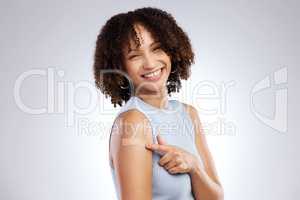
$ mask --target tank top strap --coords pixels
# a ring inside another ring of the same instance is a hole
[[[138,97],[134,96],[133,96],[124,104],[126,105],[122,106],[117,114],[116,119],[122,113],[132,109],[136,109],[145,115],[145,116],[149,121],[151,127],[153,143],[156,144],[158,143],[157,138],[156,138],[159,133],[159,129],[158,124],[161,122],[166,122],[166,124],[172,115],[176,117],[179,120],[183,120],[183,122],[182,122],[186,128],[193,131],[193,125],[191,119],[189,115],[186,111],[184,104],[177,100],[173,99],[168,100],[168,105],[166,109],[160,109],[156,108],[145,102]],[[192,138],[194,141],[194,136],[192,133]]]
[[[179,119],[183,120],[183,124],[186,126],[187,130],[189,130],[191,134],[189,134],[194,142],[195,140],[195,134],[194,136],[195,131],[193,122],[191,117],[187,110],[186,105],[183,103],[177,100],[174,100],[175,107],[177,108],[177,112],[175,112],[178,116],[179,114]]]

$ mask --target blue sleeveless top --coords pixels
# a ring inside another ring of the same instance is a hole
[[[122,113],[131,109],[136,109],[143,113],[148,119],[151,125],[152,133],[153,143],[157,144],[157,134],[159,133],[166,142],[168,144],[177,146],[193,154],[199,158],[200,164],[203,168],[203,163],[195,144],[194,129],[192,121],[188,113],[186,112],[185,107],[182,103],[176,100],[169,100],[165,108],[160,109],[147,103],[137,96],[132,96],[120,110],[117,116]],[[161,159],[161,155],[152,150],[152,200],[194,200],[192,189],[191,180],[188,173],[183,173],[171,174],[157,163]],[[116,178],[116,174],[114,169],[110,164],[111,173],[118,199],[120,199],[119,187]],[[109,141],[110,142],[110,136]]]

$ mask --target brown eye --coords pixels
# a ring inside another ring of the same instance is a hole
[[[137,55],[133,55],[129,57],[129,61],[130,60],[134,58],[139,56]]]
[[[155,48],[154,47],[153,51],[161,50],[161,47],[159,46]]]

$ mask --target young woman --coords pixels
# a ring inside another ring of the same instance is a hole
[[[194,60],[194,55],[188,36],[177,24],[172,15],[160,9],[151,7],[144,7],[125,13],[118,14],[110,18],[102,28],[97,38],[94,61],[94,72],[96,85],[106,96],[110,96],[112,104],[122,106],[114,121],[109,140],[109,154],[111,170],[118,198],[122,200],[165,200],[169,199],[176,200],[187,200],[191,199],[204,200],[223,200],[223,190],[216,171],[213,160],[203,133],[197,111],[193,106],[169,98],[172,92],[178,92],[181,87],[181,79],[187,80],[190,75],[190,67]]]

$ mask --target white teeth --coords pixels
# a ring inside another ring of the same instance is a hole
[[[161,71],[161,69],[158,70],[152,73],[146,74],[143,76],[147,77],[151,77],[159,75]]]

